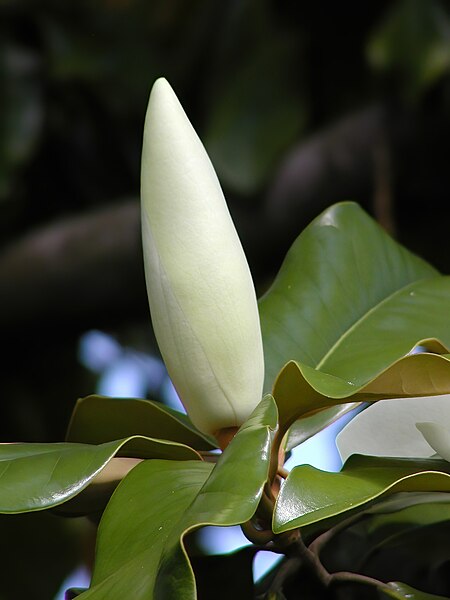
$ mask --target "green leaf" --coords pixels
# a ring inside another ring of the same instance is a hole
[[[187,445],[197,450],[208,450],[217,447],[217,443],[210,437],[197,430],[187,416],[160,403],[143,399],[125,398],[114,398],[96,395],[92,395],[78,400],[73,412],[66,437],[66,441],[93,444],[97,444],[134,435],[170,440]]]
[[[189,447],[170,442],[137,436],[98,445],[67,443],[41,444],[30,443],[0,444],[0,513],[16,513],[40,510],[60,505],[74,497],[87,487],[105,468],[116,455],[179,460],[191,460],[200,459],[199,455]]]
[[[450,505],[450,493],[442,492],[408,492],[393,494],[381,502],[378,502],[366,510],[364,514],[377,515],[388,515],[396,512],[395,520],[399,518],[399,511],[402,511],[402,514],[406,513],[406,509],[423,505],[430,505],[435,506],[441,504],[447,509],[446,505]]]
[[[448,598],[439,595],[429,594],[415,589],[403,583],[395,582],[391,582],[379,592],[380,594],[380,598],[393,598],[397,600],[448,600]]]
[[[368,503],[387,493],[410,491],[450,491],[450,466],[447,462],[432,459],[424,460],[385,458],[353,455],[345,464],[341,473],[324,472],[307,465],[297,467],[292,470],[281,490],[276,503],[274,515],[273,530],[277,533],[308,525],[346,512]]]
[[[448,557],[448,527],[450,523],[450,504],[447,499],[447,503],[429,503],[419,504],[405,508],[397,513],[379,514],[365,521],[362,530],[365,540],[370,539],[370,546],[365,555],[359,557],[358,570],[370,568],[370,560],[379,557],[383,551],[390,550],[390,554],[403,553],[405,548],[414,556],[409,559],[409,567],[415,561],[421,560],[423,564],[415,566],[414,572],[424,571],[427,566],[439,565],[443,559]],[[440,543],[439,536],[443,539],[444,543]],[[424,548],[428,548],[426,553],[422,553]]]
[[[429,350],[440,354],[448,351],[450,340],[450,322],[447,315],[450,298],[450,278],[439,275],[435,269],[391,239],[360,207],[352,203],[342,203],[329,208],[311,223],[298,238],[290,250],[273,285],[259,303],[266,364],[265,390],[274,387],[273,393],[279,408],[281,425],[293,422],[297,417],[343,403],[403,396],[431,395],[450,391],[450,366],[447,359],[435,355],[406,356],[419,345],[425,345]],[[333,411],[323,414],[323,426],[327,425],[334,416]]]
[[[187,533],[203,525],[227,526],[243,523],[252,517],[257,507],[267,477],[272,430],[276,425],[276,409],[273,399],[267,396],[240,430],[220,458],[216,466],[204,462],[145,461],[132,470],[118,487],[106,509],[100,525],[97,546],[97,554],[91,589],[80,596],[83,600],[118,599],[131,596],[134,600],[195,598],[195,583],[182,540]]]
[[[281,372],[274,387],[274,394],[280,414],[280,424],[291,423],[300,416],[310,416],[316,414],[316,427],[322,422],[325,427],[331,420],[328,411],[322,419],[318,411],[334,405],[339,413],[342,409],[342,400],[352,402],[350,409],[354,408],[359,402],[374,402],[385,399],[394,399],[445,394],[450,391],[450,361],[447,356],[435,354],[424,353],[408,355],[398,360],[365,384],[359,385],[314,369],[293,361],[287,364]],[[301,421],[295,426],[301,428]]]
[[[359,405],[356,401],[355,403],[339,404],[325,409],[305,417],[298,419],[289,429],[285,445],[286,452],[291,450],[325,428],[326,426],[330,425]]]

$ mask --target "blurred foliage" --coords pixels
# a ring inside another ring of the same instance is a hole
[[[55,0],[4,0],[0,5],[0,101],[0,188],[1,232],[7,239],[38,222],[138,193],[141,129],[149,89],[156,76],[165,75],[171,82],[204,140],[226,188],[240,195],[262,193],[274,174],[281,157],[296,142],[333,118],[380,96],[364,56],[366,46],[371,63],[390,77],[394,72],[401,93],[416,95],[443,77],[449,66],[449,35],[448,8],[438,1],[402,0],[362,8],[326,7],[254,0],[213,4],[204,0],[178,0],[147,2],[143,0],[104,0],[59,3]]]
[[[0,593],[0,600],[19,600],[31,598],[52,600],[65,579],[82,561],[89,563],[92,558],[89,543],[92,543],[93,528],[85,521],[81,519],[68,520],[59,518],[47,513],[37,513],[18,515],[2,515],[0,521],[2,567],[1,568],[2,582]]]
[[[388,72],[398,77],[400,90],[408,100],[417,101],[418,96],[443,76],[450,68],[450,23],[446,14],[443,4],[437,0],[429,0],[425,2],[418,0],[399,0],[387,14],[385,20],[373,35],[368,44],[368,56],[371,63],[375,68]]]

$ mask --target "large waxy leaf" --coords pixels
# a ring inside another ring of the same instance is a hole
[[[445,353],[450,343],[450,321],[447,314],[450,301],[450,278],[439,275],[435,269],[392,240],[369,216],[354,203],[340,203],[325,211],[300,235],[290,250],[273,285],[259,303],[266,364],[265,389],[271,389],[280,370],[288,363],[279,376],[274,388],[274,395],[279,407],[281,424],[320,409],[341,403],[386,397],[437,394],[450,390],[450,372],[448,362],[431,355],[418,364],[414,356],[407,356],[420,342],[433,352]],[[323,414],[323,426],[335,418],[335,410]]]
[[[286,452],[291,450],[308,439],[312,436],[319,432],[327,426],[332,424],[355,408],[359,406],[358,402],[355,403],[341,404],[324,409],[299,419],[293,423],[289,430],[284,446]],[[295,410],[297,415],[297,408]]]
[[[311,368],[303,364],[292,361],[287,364],[281,372],[274,387],[274,392],[280,415],[280,423],[292,422],[300,416],[310,416],[322,409],[333,406],[340,412],[343,408],[341,404],[343,400],[351,402],[352,409],[360,402],[374,402],[383,399],[438,395],[447,393],[450,389],[450,361],[447,355],[423,353],[409,355],[399,359],[367,383],[360,385]],[[296,426],[301,428],[301,422]]]
[[[450,521],[450,504],[447,499],[447,503],[429,503],[415,505],[395,513],[376,515],[364,522],[365,527],[360,527],[366,539],[370,538],[370,545],[366,554],[358,557],[358,570],[366,569],[371,558],[379,556],[384,549],[391,549],[391,555],[403,547],[407,547],[416,560],[420,560],[426,565],[432,566],[438,564],[445,558],[449,558],[448,533]],[[444,540],[444,552],[435,531],[438,530]],[[433,540],[432,544],[426,544],[429,539]],[[427,548],[427,553],[422,552],[423,548]],[[434,493],[439,497],[439,493]]]
[[[279,494],[275,507],[273,529],[278,533],[311,524],[349,511],[376,499],[383,494],[408,491],[450,491],[450,465],[444,461],[431,459],[421,460],[371,457],[367,456],[353,455],[346,463],[340,473],[323,472],[308,465],[293,468]]]
[[[380,590],[380,598],[393,598],[396,600],[449,600],[446,597],[438,595],[430,594],[414,589],[408,585],[398,582],[391,582]]]
[[[176,443],[135,436],[98,445],[67,443],[44,444],[26,443],[0,445],[0,513],[16,513],[40,510],[60,505],[74,497],[87,487],[95,477],[99,475],[116,455],[125,456],[138,456],[144,458],[173,459],[178,461],[200,459],[199,455],[191,448]]]
[[[242,523],[250,519],[256,509],[267,477],[272,430],[276,425],[276,407],[271,397],[266,397],[234,438],[214,468],[208,463],[165,461],[146,461],[137,466],[118,487],[106,509],[99,530],[96,562],[91,589],[80,596],[83,600],[118,599],[129,597],[138,600],[151,598],[188,599],[196,597],[193,575],[184,550],[182,539],[185,534],[202,525],[215,525],[224,526]]]
[[[66,437],[67,441],[93,444],[97,444],[134,435],[139,435],[170,440],[185,444],[197,450],[206,450],[217,447],[216,442],[196,429],[187,416],[160,403],[143,399],[125,398],[114,398],[96,395],[92,395],[78,400],[74,409]]]

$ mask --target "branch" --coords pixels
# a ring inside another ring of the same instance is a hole
[[[358,199],[371,193],[374,176],[374,150],[385,137],[387,110],[380,106],[373,106],[346,117],[292,149],[281,165],[277,176],[267,196],[265,206],[265,217],[279,234],[297,228],[299,220],[309,219],[334,202],[351,199]]]

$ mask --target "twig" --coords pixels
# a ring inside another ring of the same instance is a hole
[[[273,540],[274,536],[272,530],[268,529],[258,529],[251,520],[241,524],[241,528],[244,534],[250,542],[259,546],[264,546]]]
[[[343,584],[349,583],[370,586],[381,590],[385,589],[389,589],[388,584],[373,578],[361,574],[344,571],[334,573],[330,573],[321,562],[317,552],[313,552],[310,548],[306,547],[297,529],[297,537],[285,548],[285,552],[287,559],[280,567],[269,587],[269,591],[273,592],[282,590],[285,583],[302,565],[312,575],[319,586],[324,590]],[[279,541],[276,537],[273,543],[276,545]],[[320,549],[320,545],[315,547]],[[288,532],[292,534],[295,532]]]
[[[287,479],[287,478],[289,475],[289,471],[283,467],[279,465],[278,468],[277,472],[278,476],[282,478],[283,479]]]
[[[342,571],[332,574],[329,584],[329,587],[333,587],[340,584],[347,583],[353,583],[371,586],[381,590],[385,589],[389,589],[389,586],[385,583],[373,578],[363,575],[355,573]]]

